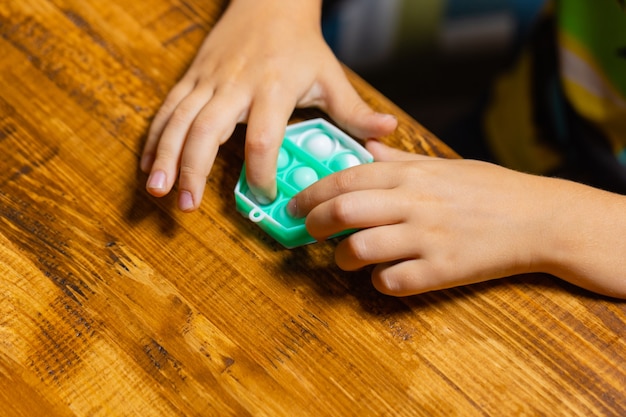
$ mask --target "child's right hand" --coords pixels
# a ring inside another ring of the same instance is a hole
[[[356,270],[368,265],[376,265],[371,275],[375,287],[386,294],[403,296],[530,272],[547,272],[587,289],[615,297],[626,298],[626,244],[623,237],[626,233],[626,197],[568,181],[525,174],[481,161],[442,159],[412,154],[388,147],[376,141],[367,141],[367,147],[377,162],[349,168],[321,179],[295,196],[289,204],[289,210],[296,217],[306,217],[307,231],[319,241],[344,230],[362,229],[340,241],[334,254],[338,266],[346,270]]]
[[[289,118],[295,107],[317,107],[326,112],[344,129],[353,135],[362,138],[377,137],[391,133],[396,127],[396,118],[374,112],[360,97],[349,82],[340,64],[323,39],[320,25],[321,1],[233,0],[224,15],[207,37],[189,69],[168,95],[152,124],[141,160],[141,170],[150,174],[147,185],[148,192],[157,197],[165,195],[171,190],[178,175],[179,185],[178,206],[184,211],[193,211],[199,207],[207,178],[219,148],[231,135],[237,123],[248,123],[245,150],[248,184],[259,199],[274,200],[276,193],[275,171],[278,153]]]

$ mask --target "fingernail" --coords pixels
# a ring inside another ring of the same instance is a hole
[[[261,195],[255,195],[255,198],[259,204],[263,205],[267,205],[271,203],[272,203],[273,200],[265,196]]]
[[[148,180],[147,187],[154,190],[161,190],[165,189],[166,176],[164,171],[160,170],[153,172],[150,176]]]
[[[392,119],[397,121],[397,117],[395,115],[387,113],[383,113],[377,112],[377,116],[383,118]]]
[[[258,189],[251,187],[250,186],[250,190],[254,196],[257,202],[262,205],[267,205],[272,203],[276,198],[277,192],[275,188],[273,192],[266,192],[263,190]]]
[[[179,206],[180,210],[184,211],[188,211],[194,209],[194,203],[192,195],[189,191],[184,191],[184,190],[179,192]]]
[[[291,217],[298,218],[297,203],[296,199],[294,198],[293,198],[288,202],[287,207],[287,212]]]

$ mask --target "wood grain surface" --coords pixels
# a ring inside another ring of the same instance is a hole
[[[344,273],[333,264],[334,241],[286,251],[235,211],[233,190],[243,162],[242,126],[220,151],[200,211],[187,215],[176,210],[174,196],[155,200],[144,191],[146,177],[138,171],[138,158],[151,119],[169,90],[186,69],[200,43],[223,10],[224,1],[194,0],[0,0],[0,416],[29,416],[559,416],[626,415],[625,329],[626,303],[593,295],[545,275],[524,276],[401,299],[383,296],[371,287],[368,271]],[[387,142],[418,152],[453,157],[453,152],[353,73],[349,75],[360,92],[376,109],[397,113],[401,127]],[[295,113],[294,120],[318,115],[311,110]]]

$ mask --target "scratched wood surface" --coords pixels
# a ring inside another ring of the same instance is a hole
[[[382,296],[371,287],[367,271],[346,274],[332,264],[334,241],[285,251],[234,210],[233,189],[242,164],[242,129],[221,150],[201,210],[189,215],[176,211],[174,198],[154,199],[144,191],[145,176],[137,170],[138,157],[150,120],[167,92],[184,71],[202,40],[222,11],[223,2],[203,0],[0,0],[0,416],[384,416],[626,415],[625,331],[626,304],[590,294],[546,276],[525,276],[403,299]],[[352,73],[354,84],[376,109],[393,111],[400,116],[400,127],[389,143],[432,155],[455,156],[449,149]],[[313,116],[313,112],[300,112],[293,119]]]

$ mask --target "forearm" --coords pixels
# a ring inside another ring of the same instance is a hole
[[[626,196],[610,193],[572,182],[552,179],[543,179],[550,182],[550,202],[544,208],[538,201],[538,209],[546,212],[546,236],[541,236],[538,244],[543,252],[540,258],[544,260],[547,272],[589,290],[614,297],[626,298]]]

